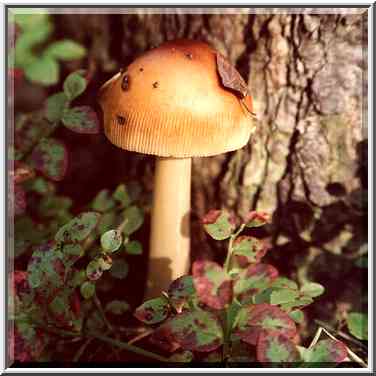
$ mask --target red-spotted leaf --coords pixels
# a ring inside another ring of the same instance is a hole
[[[70,243],[75,243],[84,241],[96,227],[100,216],[98,213],[92,212],[86,212],[80,214],[65,225],[56,233],[55,240],[59,242]]]
[[[103,269],[100,261],[98,260],[100,259],[95,259],[91,261],[90,261],[86,268],[86,274],[89,280],[93,281],[97,280],[102,276],[104,269]]]
[[[10,325],[9,328],[9,350],[10,358],[22,362],[38,361],[48,343],[45,333],[41,329],[33,327],[31,321],[17,320],[14,326],[14,331]]]
[[[80,304],[79,299],[75,290],[66,287],[59,290],[48,300],[47,311],[50,319],[54,320],[54,325],[58,327],[65,328],[75,331],[80,331],[82,326],[82,317],[80,317],[80,309],[77,303]]]
[[[251,211],[246,215],[245,220],[246,227],[251,227],[249,228],[255,227],[259,227],[265,225],[265,224],[270,222],[271,219],[269,214],[264,212]]]
[[[14,309],[22,312],[22,311],[31,306],[34,302],[34,291],[31,287],[28,281],[28,275],[26,271],[15,270],[14,272],[9,275],[10,284],[13,288],[13,294],[12,296],[14,305]]]
[[[15,120],[15,140],[14,138],[16,152],[22,156],[23,154],[29,152],[42,137],[44,133],[51,125],[45,118],[44,120],[43,114],[34,112],[27,114],[20,114],[16,115]]]
[[[313,366],[318,365],[324,363],[339,363],[345,360],[347,356],[347,350],[345,345],[341,342],[337,340],[328,339],[326,340],[322,340],[318,342],[311,348],[304,351],[304,362],[315,363]]]
[[[28,281],[31,287],[38,290],[38,293],[46,297],[52,296],[56,293],[57,289],[61,288],[65,283],[67,270],[65,264],[65,259],[64,255],[58,247],[51,243],[41,246],[33,252],[32,256],[29,261],[27,270],[28,274]]]
[[[181,313],[169,319],[165,322],[153,333],[152,338],[153,343],[158,344],[166,349],[173,350],[180,346],[185,350],[204,352],[211,352],[223,344],[223,331],[219,321],[215,315],[207,311],[199,310],[194,311]]]
[[[14,212],[16,216],[24,213],[26,209],[26,195],[24,189],[20,186],[15,184],[14,189]]]
[[[19,184],[24,182],[34,177],[36,175],[35,174],[32,168],[26,164],[22,162],[16,160],[15,165],[14,178],[14,182],[15,184]]]
[[[273,266],[266,264],[253,264],[246,269],[239,273],[236,278],[234,284],[234,295],[242,302],[246,302],[250,300],[250,298],[256,294],[258,294],[269,287],[278,276],[278,271]]]
[[[165,297],[158,297],[145,302],[135,310],[134,315],[137,319],[147,324],[155,324],[164,321],[168,317],[170,309],[168,301]]]
[[[258,339],[257,344],[257,361],[264,363],[289,363],[296,362],[300,361],[300,355],[298,350],[296,346],[291,339],[281,334],[277,334],[269,333],[266,331],[261,333]]]
[[[62,122],[64,126],[73,131],[77,133],[90,134],[94,134],[99,133],[99,121],[95,111],[88,106],[80,106],[67,109],[65,109],[62,118]]]
[[[109,230],[102,235],[100,240],[102,249],[105,252],[115,252],[121,247],[123,240],[121,232],[117,230]]]
[[[170,285],[167,293],[171,304],[176,310],[180,311],[183,306],[191,297],[195,296],[196,292],[194,285],[192,275],[185,275],[180,277],[174,281]]]
[[[65,147],[60,141],[50,138],[42,138],[34,149],[31,155],[31,163],[33,167],[44,174],[47,177],[55,181],[59,181],[63,179],[66,173],[68,163],[67,161],[68,155],[67,151]]]
[[[192,270],[193,280],[197,295],[199,300],[214,309],[222,309],[232,301],[232,281],[222,267],[215,262],[207,261],[196,261],[193,265]]]
[[[216,240],[222,240],[226,239],[231,236],[231,235],[235,229],[235,223],[234,219],[230,215],[230,214],[224,211],[218,210],[211,210],[204,216],[202,220],[205,230],[210,236]]]
[[[79,70],[68,75],[64,82],[63,86],[64,92],[69,99],[69,100],[73,100],[79,96],[86,90],[87,84],[87,80],[83,76]]]
[[[261,258],[266,254],[268,248],[264,242],[256,238],[248,236],[240,236],[236,238],[233,244],[231,259],[232,263],[231,264],[236,267],[243,268],[247,266],[252,263],[256,263],[260,262]]]
[[[264,332],[275,335],[280,334],[292,339],[296,334],[296,326],[293,320],[289,316],[289,315],[277,307],[264,303],[262,304],[252,305],[246,306],[240,309],[235,320],[233,334],[237,337],[250,344],[256,345],[260,334]]]

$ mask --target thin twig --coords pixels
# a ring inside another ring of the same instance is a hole
[[[231,235],[230,238],[228,246],[228,250],[226,258],[224,265],[224,269],[227,273],[229,268],[232,253],[233,243],[234,241],[240,233],[244,230],[245,226],[245,224],[242,224],[239,228],[237,232]]]
[[[350,342],[351,342],[360,347],[364,350],[367,351],[367,347],[362,343],[356,339],[351,337],[342,331],[338,330],[337,330],[330,325],[321,321],[322,320],[315,320],[315,321],[317,324],[325,329],[329,330],[336,333],[338,335]]]
[[[78,361],[83,354],[89,344],[92,342],[93,338],[88,338],[80,347],[76,353],[73,359],[73,362],[78,362]]]
[[[93,298],[95,304],[104,322],[110,332],[113,332],[113,328],[111,324],[108,320],[106,316],[100,301],[97,296],[95,293]]]
[[[324,327],[320,326],[316,333],[316,334],[312,342],[309,347],[310,348],[316,344],[323,331],[329,338],[330,338],[337,341],[339,340],[334,336],[327,330]],[[365,361],[364,361],[357,355],[347,346],[344,344],[346,348],[348,354],[352,360],[360,364],[361,365],[365,368],[369,367],[368,366]]]
[[[150,335],[154,332],[154,329],[149,329],[138,335],[132,339],[128,341],[128,344],[132,344]]]
[[[92,337],[100,340],[122,349],[141,355],[161,362],[169,362],[169,359],[164,357],[148,351],[130,344],[117,340],[98,334],[94,333],[92,333],[88,334]]]

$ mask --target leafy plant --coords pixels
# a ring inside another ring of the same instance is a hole
[[[116,272],[112,273],[112,278],[125,278],[127,273],[123,271],[129,267],[124,257],[127,252],[125,246],[130,241],[129,236],[139,228],[133,227],[132,231],[123,232],[126,224],[133,221],[142,224],[143,219],[140,208],[137,214],[142,216],[135,218],[128,214],[137,212],[126,210],[130,207],[136,208],[132,200],[119,200],[118,194],[114,194],[115,205],[110,210],[100,212],[90,211],[81,213],[58,229],[53,239],[34,248],[26,271],[16,270],[11,277],[11,285],[15,286],[11,308],[11,317],[14,321],[14,331],[10,336],[10,346],[16,360],[29,361],[49,358],[48,344],[54,342],[57,335],[63,338],[67,336],[79,339],[97,335],[101,328],[112,333],[114,330],[112,324],[107,320],[106,313],[121,315],[129,310],[129,304],[121,299],[108,302],[104,310],[99,299],[97,291],[106,272],[110,273],[118,265]],[[103,217],[112,214],[113,221],[105,223],[106,230],[101,234],[100,229],[104,229]],[[122,185],[114,192],[127,192],[126,187]],[[91,205],[95,206],[97,202],[95,197]],[[118,227],[110,229],[114,224]]]
[[[269,249],[264,242],[252,236],[240,235],[244,229],[262,226],[269,221],[269,217],[264,213],[251,212],[238,228],[235,219],[224,211],[215,210],[208,213],[203,220],[205,231],[216,240],[229,240],[228,253],[223,267],[213,261],[196,261],[192,267],[192,275],[183,276],[174,281],[163,296],[146,301],[134,313],[135,317],[145,324],[154,326],[149,341],[163,351],[172,353],[173,360],[179,358],[178,354],[189,352],[189,356],[181,360],[187,362],[200,359],[231,364],[245,361],[251,363],[257,361],[264,364],[290,364],[295,366],[313,363],[317,365],[330,363],[334,364],[343,361],[347,355],[346,348],[340,341],[330,340],[318,341],[311,349],[298,346],[298,326],[304,319],[303,308],[313,302],[314,298],[324,293],[324,288],[320,284],[311,282],[299,287],[294,281],[278,275],[278,270],[271,265],[260,262]]]
[[[14,161],[14,169],[11,174],[14,184],[14,209],[16,217],[15,226],[18,235],[15,246],[15,257],[19,256],[29,249],[31,245],[36,245],[40,240],[48,238],[56,231],[58,227],[72,218],[70,211],[72,203],[69,198],[57,195],[54,183],[62,180],[66,174],[69,160],[67,147],[52,135],[58,127],[64,126],[75,132],[82,133],[99,133],[99,122],[95,113],[89,106],[71,106],[72,101],[85,91],[88,83],[83,71],[78,71],[70,74],[64,81],[64,91],[54,94],[48,98],[44,109],[29,113],[17,113],[15,120],[15,147],[11,150]],[[37,210],[39,218],[49,220],[38,223],[26,214],[28,195],[38,198],[39,206]],[[71,123],[65,119],[68,115]]]
[[[14,67],[24,72],[25,77],[30,81],[44,86],[48,86],[58,83],[60,71],[59,61],[67,61],[81,59],[86,55],[86,49],[78,43],[69,39],[64,39],[48,43],[50,38],[53,33],[53,24],[48,13],[39,12],[34,14],[30,13],[24,13],[18,12],[14,16],[15,27],[19,28],[20,32],[18,33],[14,50],[9,61],[12,65],[14,58]]]

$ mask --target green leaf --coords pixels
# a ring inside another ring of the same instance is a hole
[[[99,236],[105,232],[106,232],[117,226],[117,221],[116,214],[112,211],[104,213],[103,213],[100,218],[97,227],[97,233]]]
[[[64,245],[63,250],[62,248],[63,253],[69,256],[76,256],[81,257],[84,255],[84,251],[80,244],[76,244],[78,243],[74,244],[68,244]]]
[[[321,295],[324,293],[325,289],[323,286],[317,283],[312,282],[308,282],[310,283],[307,283],[302,286],[300,292],[309,297],[316,297]]]
[[[262,363],[289,363],[298,362],[300,359],[300,355],[295,344],[287,337],[281,334],[274,335],[267,332],[264,332],[260,334],[257,344],[257,360]]]
[[[65,127],[69,129],[74,132],[84,134],[95,134],[99,133],[99,121],[95,112],[91,107],[87,106],[77,106],[69,109],[65,109],[62,117],[62,121]]]
[[[204,226],[205,231],[213,238],[216,240],[223,240],[229,238],[235,229],[234,221],[231,217],[229,213],[219,210],[212,210],[204,216],[202,221]]]
[[[28,187],[28,189],[41,195],[45,195],[54,193],[55,189],[54,185],[49,181],[40,176],[26,183]]]
[[[177,343],[185,350],[201,352],[209,352],[215,350],[223,344],[223,331],[220,322],[214,314],[207,311],[199,310],[181,313],[166,321],[153,332],[152,337],[153,343]]]
[[[115,203],[113,199],[111,198],[109,194],[109,190],[105,189],[99,192],[95,197],[92,203],[91,204],[91,208],[96,211],[101,212],[105,212],[110,210],[115,207]]]
[[[237,317],[235,321],[233,335],[252,345],[256,345],[259,338],[260,334],[266,331],[270,334],[271,333],[278,335],[280,334],[292,339],[296,334],[296,326],[293,320],[286,313],[276,306],[268,305],[270,304],[262,303],[264,304],[251,305],[245,306],[239,310]]]
[[[55,181],[59,181],[63,179],[66,173],[67,168],[68,164],[67,162],[68,154],[66,149],[64,145],[60,141],[50,138],[42,138],[35,148],[34,148],[30,158],[30,164],[37,170],[43,173],[47,177]]]
[[[44,11],[41,10],[37,12],[39,13],[19,13],[15,14],[14,20],[18,26],[20,26],[23,31],[28,31],[39,28],[44,25],[48,24],[50,19],[50,17],[48,13]]]
[[[106,304],[105,311],[115,315],[121,315],[129,311],[130,310],[130,306],[126,301],[120,300],[113,300]]]
[[[52,43],[46,50],[44,54],[55,59],[66,61],[75,60],[83,58],[86,54],[86,49],[80,44],[72,40],[64,39],[65,40],[60,40]]]
[[[127,262],[125,260],[121,259],[115,259],[113,263],[113,265],[111,269],[110,268],[110,273],[112,276],[113,277],[117,279],[124,279],[128,274],[129,267]]]
[[[293,281],[285,277],[279,277],[275,280],[274,280],[271,287],[276,288],[286,288],[296,290],[298,289],[298,285]]]
[[[270,302],[272,305],[276,305],[285,303],[289,303],[295,301],[299,296],[299,292],[295,290],[285,289],[281,290],[277,290],[271,293]]]
[[[81,294],[85,299],[89,299],[93,297],[95,293],[95,284],[89,281],[86,281],[81,285],[80,290]]]
[[[304,320],[304,314],[301,310],[297,309],[290,312],[289,311],[289,315],[296,323],[301,324]]]
[[[163,321],[168,317],[170,309],[168,301],[165,297],[160,297],[149,300],[145,302],[135,310],[134,315],[137,319],[144,323],[149,325],[159,323]]]
[[[81,214],[62,227],[57,233],[54,239],[59,242],[70,242],[74,243],[77,242],[81,242],[86,239],[95,228],[97,224],[100,215],[98,213],[90,212],[81,213]]]
[[[39,57],[29,64],[24,67],[25,77],[32,82],[40,84],[44,86],[48,86],[53,85],[57,83],[59,79],[59,66],[57,62],[53,59],[47,56]]]
[[[314,366],[319,365],[323,363],[339,363],[343,361],[347,356],[347,351],[346,346],[341,342],[336,340],[328,339],[326,340],[322,340],[318,342],[310,349],[306,349],[304,352],[304,361],[308,363],[316,363],[312,365]]]
[[[215,262],[207,261],[196,261],[193,265],[192,270],[193,280],[197,295],[199,300],[203,303],[214,309],[222,309],[231,302],[233,293],[232,288],[232,281],[222,267]]]
[[[314,300],[310,297],[306,296],[302,296],[288,303],[285,303],[281,304],[281,309],[288,311],[292,308],[299,307],[303,307],[308,305],[312,303],[313,301]]]
[[[65,214],[70,209],[73,204],[72,200],[69,197],[52,195],[48,195],[43,197],[39,204],[38,211],[39,215],[44,218],[49,218],[58,217],[61,213]]]
[[[126,221],[123,230],[125,237],[127,237],[139,229],[143,223],[144,218],[143,213],[141,209],[135,206],[131,206],[126,209],[125,209],[123,213],[125,221]]]
[[[114,252],[118,250],[121,247],[123,239],[122,238],[121,232],[116,230],[111,230],[104,233],[101,237],[101,246],[104,252]]]
[[[113,194],[113,198],[118,202],[119,202],[122,207],[128,207],[131,203],[132,201],[127,189],[125,185],[124,184],[120,184],[116,189]]]
[[[143,250],[142,248],[142,244],[138,241],[131,241],[125,244],[125,249],[128,254],[133,255],[141,255]]]
[[[64,110],[69,104],[69,99],[64,92],[60,92],[51,96],[47,99],[46,110],[46,118],[51,122],[57,122],[61,120],[63,115]]]
[[[363,313],[357,312],[353,312],[348,314],[347,321],[347,325],[349,330],[352,335],[361,340],[367,340],[368,338],[368,315]]]
[[[65,80],[63,85],[63,89],[65,94],[69,99],[69,100],[73,100],[79,96],[86,90],[87,84],[87,80],[78,72],[74,72],[70,74],[69,74]]]

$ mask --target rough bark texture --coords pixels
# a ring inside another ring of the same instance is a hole
[[[201,251],[193,257],[213,257],[213,250],[220,251],[222,247],[210,242],[202,231],[198,219],[211,208],[226,207],[242,215],[252,208],[273,212],[273,223],[268,232],[277,251],[275,258],[289,272],[304,259],[312,260],[310,271],[300,267],[297,277],[303,279],[315,269],[314,262],[330,263],[335,267],[332,255],[351,257],[365,241],[363,200],[366,187],[365,166],[366,134],[365,91],[367,24],[365,14],[314,14],[308,10],[290,14],[271,10],[269,14],[183,14],[145,14],[141,11],[135,14],[101,15],[59,16],[60,30],[66,35],[82,41],[90,47],[90,58],[96,75],[102,82],[119,68],[128,64],[143,51],[166,40],[177,38],[192,38],[208,42],[231,60],[248,83],[255,100],[257,114],[260,120],[257,131],[247,146],[241,150],[216,157],[195,159],[193,165],[192,226],[193,248]],[[132,159],[130,174],[151,163],[149,158],[128,156]],[[351,268],[341,266],[341,273]],[[281,251],[287,256],[281,258]]]

